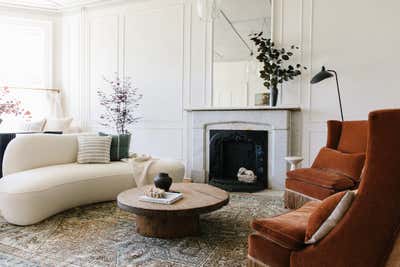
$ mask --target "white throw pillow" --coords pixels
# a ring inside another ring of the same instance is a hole
[[[63,131],[68,128],[69,128],[71,124],[73,119],[71,118],[64,118],[58,119],[52,118],[48,118],[45,126],[44,131]]]
[[[19,118],[4,117],[3,116],[2,121],[0,124],[0,132],[4,133],[8,133],[19,132],[20,130],[20,122]]]
[[[313,235],[307,240],[306,240],[305,244],[313,244],[317,242],[323,238],[336,226],[346,213],[350,207],[355,197],[356,193],[353,191],[347,191],[340,200],[339,202],[329,216],[319,227]],[[314,211],[317,212],[319,211]],[[310,224],[310,219],[309,222]]]
[[[7,116],[9,117],[5,117],[0,125],[0,132],[17,132],[15,133],[22,132],[42,132],[46,121],[45,119],[31,121],[27,121],[20,117],[13,117]]]
[[[32,122],[21,121],[21,123],[20,130],[24,132],[42,132],[46,121],[45,119],[40,119],[42,120],[30,121]]]
[[[93,136],[87,135],[89,136],[79,136],[78,141],[79,145],[78,150],[77,162],[82,164],[87,163],[110,163],[110,153],[112,137],[110,136]]]

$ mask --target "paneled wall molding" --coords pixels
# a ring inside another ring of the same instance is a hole
[[[97,29],[99,34],[112,36],[104,40],[107,53],[100,53],[94,60],[103,61],[95,68],[106,68],[136,77],[140,88],[145,90],[144,119],[137,127],[137,142],[144,142],[138,149],[161,156],[169,155],[186,160],[188,138],[185,107],[212,105],[212,56],[213,34],[212,23],[203,23],[196,14],[196,0],[164,0],[130,1],[126,0],[104,6],[97,6],[63,14],[64,23],[74,23],[68,38],[80,37],[80,49],[71,49],[72,56],[64,55],[68,60],[69,78],[80,77],[79,86],[66,82],[75,96],[81,97],[78,104],[82,125],[87,129],[98,128],[93,99],[97,86],[89,76],[93,71],[93,48],[101,49],[100,44],[93,39],[93,30]],[[275,41],[284,47],[297,43],[301,48],[295,60],[309,67],[298,80],[285,85],[281,93],[281,104],[300,105],[303,112],[293,118],[293,135],[291,139],[291,154],[306,157],[303,166],[308,166],[326,139],[326,120],[339,118],[334,80],[327,80],[323,83],[311,86],[310,79],[324,63],[339,70],[343,89],[345,119],[366,119],[368,110],[385,107],[396,107],[400,98],[397,82],[386,83],[382,89],[382,81],[390,81],[397,77],[395,72],[399,59],[392,53],[400,43],[400,37],[389,32],[390,28],[378,25],[396,25],[398,19],[391,11],[400,6],[400,1],[390,0],[390,5],[377,5],[377,0],[367,2],[360,0],[349,1],[281,0],[272,0],[272,35]],[[370,32],[374,32],[375,39],[387,40],[380,55],[370,54],[375,49],[370,41]],[[111,25],[105,23],[103,29],[99,26],[102,19],[110,20],[110,16],[118,16]],[[149,141],[151,136],[166,143],[157,148]],[[365,9],[354,21],[354,11],[362,4]],[[159,36],[158,40],[146,31],[155,31]],[[168,46],[168,51],[163,54],[164,48],[159,42]],[[379,16],[379,24],[369,18]],[[152,112],[151,105],[160,112]],[[147,151],[144,143],[150,147]],[[336,17],[340,12],[340,20]],[[107,72],[99,69],[99,73]]]
[[[80,34],[79,32],[81,43],[81,49],[78,53],[80,64],[78,67],[82,71],[79,73],[83,73],[79,76],[81,82],[80,91],[80,97],[81,103],[80,110],[81,118],[80,117],[82,129],[88,128],[89,116],[90,108],[88,104],[89,96],[89,90],[88,92],[89,84],[89,65],[88,63],[90,59],[88,51],[89,51],[89,34],[90,34],[87,16],[87,8],[81,8],[80,13]]]
[[[105,129],[99,125],[98,117],[100,110],[97,99],[96,90],[108,87],[101,80],[102,75],[112,79],[113,72],[126,76],[132,76],[144,98],[141,104],[140,113],[145,112],[141,121],[134,129],[134,144],[133,149],[138,152],[185,160],[187,152],[186,145],[187,138],[186,129],[186,114],[183,109],[189,103],[191,96],[191,79],[199,73],[192,75],[192,45],[193,29],[192,16],[193,8],[192,1],[178,0],[155,0],[143,2],[135,2],[125,1],[118,5],[111,5],[106,8],[97,7],[89,8],[82,8],[79,13],[70,12],[63,17],[74,16],[79,17],[80,30],[74,34],[81,37],[79,54],[71,55],[79,59],[76,66],[79,71],[80,88],[68,88],[76,95],[79,90],[80,99],[79,103],[80,115],[77,119],[85,131],[100,131]],[[200,46],[203,51],[198,56],[205,55],[206,49],[205,44]],[[153,40],[152,46],[148,45],[149,37]],[[153,78],[161,81],[155,85]],[[166,66],[161,69],[156,70],[158,66]],[[160,31],[153,35],[151,31]],[[145,73],[141,68],[149,70]],[[206,91],[204,86],[200,91]],[[155,65],[155,69],[148,68]],[[202,99],[207,99],[206,94]],[[148,54],[148,60],[144,59]]]

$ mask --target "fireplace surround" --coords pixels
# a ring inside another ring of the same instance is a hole
[[[297,132],[299,132],[300,108],[287,106],[287,107],[279,106],[281,107],[265,107],[231,108],[203,107],[199,108],[187,108],[187,125],[188,129],[186,169],[186,175],[192,178],[193,182],[205,183],[209,183],[210,171],[210,135],[213,130],[233,130],[256,131],[266,131],[268,136],[267,139],[267,167],[268,189],[284,190],[284,183],[288,167],[284,157],[296,154],[300,143]]]

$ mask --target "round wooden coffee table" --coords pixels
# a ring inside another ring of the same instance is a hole
[[[118,206],[122,209],[136,214],[136,230],[139,234],[150,237],[167,238],[173,238],[189,236],[199,234],[200,230],[199,215],[205,213],[214,211],[229,203],[229,194],[225,191],[207,184],[189,183],[174,183],[170,190],[183,193],[183,198],[173,204],[167,205],[140,201],[139,197],[144,195],[144,191],[151,186],[146,186],[125,191],[119,194],[117,200]]]

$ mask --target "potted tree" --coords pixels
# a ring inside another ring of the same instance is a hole
[[[100,115],[101,125],[110,128],[114,128],[117,134],[112,136],[111,153],[111,160],[115,161],[129,156],[129,150],[131,139],[131,134],[128,128],[139,121],[140,117],[135,116],[136,112],[135,111],[139,106],[139,102],[142,98],[142,95],[138,93],[138,88],[133,87],[131,77],[124,77],[120,78],[117,74],[115,80],[108,80],[104,78],[105,82],[110,86],[111,90],[108,94],[100,90],[97,93],[100,100],[100,105],[104,108],[105,112]],[[100,135],[109,135],[104,133],[100,133]]]
[[[293,55],[293,50],[300,48],[293,45],[288,49],[275,47],[275,43],[271,39],[263,37],[263,32],[250,35],[251,39],[257,48],[257,52],[256,59],[264,65],[260,71],[260,78],[264,80],[264,86],[270,90],[270,102],[271,106],[276,106],[278,97],[278,85],[293,79],[297,76],[301,75],[301,69],[308,69],[300,64],[291,65],[287,63]]]

